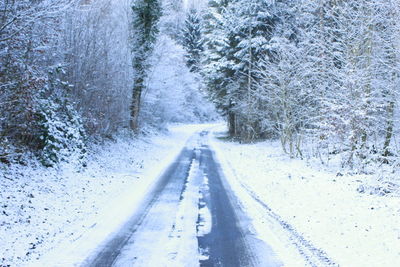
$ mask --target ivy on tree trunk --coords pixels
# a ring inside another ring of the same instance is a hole
[[[130,128],[135,131],[139,129],[138,121],[140,110],[141,97],[145,87],[145,81],[149,67],[147,60],[152,53],[157,36],[158,30],[158,22],[161,16],[161,4],[159,0],[136,0],[132,5],[133,16],[132,25],[132,40],[133,64],[134,72],[136,76],[134,80],[135,84],[133,85],[132,96],[131,109]]]

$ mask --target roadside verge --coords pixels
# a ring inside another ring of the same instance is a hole
[[[291,159],[281,151],[279,144],[272,142],[262,142],[254,144],[238,144],[226,140],[224,126],[214,129],[213,147],[231,186],[242,202],[253,221],[254,228],[259,238],[271,246],[286,266],[395,266],[400,260],[400,215],[399,211],[400,199],[395,196],[383,196],[360,194],[357,190],[357,177],[345,175],[338,177],[336,173],[297,159]]]

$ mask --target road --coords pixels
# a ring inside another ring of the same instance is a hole
[[[164,173],[147,196],[142,202],[139,210],[135,212],[119,231],[100,246],[82,265],[91,267],[122,266],[227,266],[231,267],[240,266],[281,266],[280,262],[276,259],[272,250],[268,245],[257,239],[252,230],[251,221],[243,210],[241,204],[230,188],[209,145],[209,131],[204,131],[193,136],[177,158]]]

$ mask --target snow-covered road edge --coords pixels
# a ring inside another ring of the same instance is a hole
[[[217,139],[216,141],[214,136],[210,138],[210,144],[221,166],[223,172],[232,189],[235,193],[249,216],[252,220],[252,224],[256,235],[260,240],[269,245],[276,254],[278,259],[286,266],[301,267],[307,266],[307,261],[302,256],[290,240],[290,238],[277,221],[270,218],[267,210],[254,200],[246,189],[242,186],[233,166],[229,162],[226,158],[227,156],[219,145]]]

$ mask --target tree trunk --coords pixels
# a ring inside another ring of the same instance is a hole
[[[371,109],[371,102],[370,97],[371,99],[372,83],[372,77],[373,75],[372,70],[372,66],[373,40],[373,32],[374,30],[371,22],[369,22],[368,31],[368,38],[365,42],[364,44],[366,47],[366,54],[367,60],[365,68],[368,74],[366,87],[365,90],[365,95],[367,99],[365,106],[365,110],[367,111],[367,116],[364,121],[368,121],[368,113]],[[362,130],[362,147],[365,148],[368,146],[367,143],[368,135],[367,130],[369,126],[367,124]],[[365,12],[368,14],[368,18],[372,17],[371,13],[371,9]]]
[[[229,112],[228,117],[228,121],[229,135],[231,136],[235,136],[236,134],[236,117],[234,113],[233,112]]]
[[[386,135],[384,144],[383,149],[383,155],[384,157],[388,157],[390,154],[389,148],[393,133],[393,123],[394,125],[393,119],[395,103],[396,102],[392,101],[389,103],[388,110],[388,124],[386,130]]]
[[[132,97],[131,107],[130,126],[131,130],[136,131],[139,129],[138,121],[139,117],[141,101],[141,97],[143,89],[143,78],[139,77],[141,78],[136,79],[135,84],[133,88]]]

